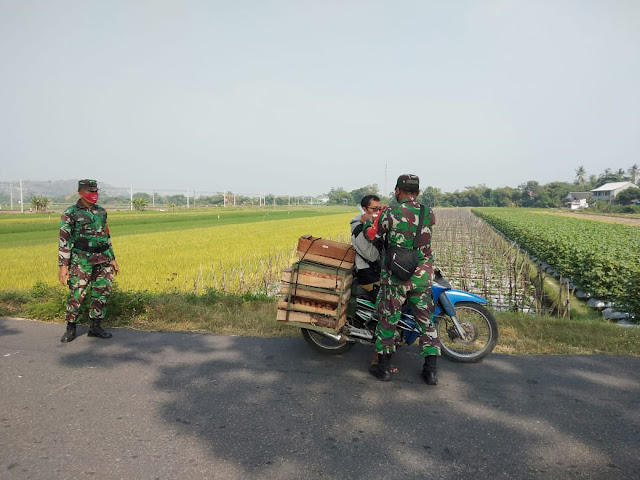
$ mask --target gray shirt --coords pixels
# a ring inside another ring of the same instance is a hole
[[[352,235],[351,240],[353,246],[356,252],[355,259],[355,264],[356,270],[362,270],[370,267],[369,262],[374,262],[378,260],[381,255],[375,245],[369,240],[365,236],[362,230],[360,220],[362,215],[358,215],[352,219],[350,223]]]

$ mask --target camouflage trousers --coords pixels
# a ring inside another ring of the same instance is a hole
[[[420,333],[419,345],[422,357],[433,355],[440,355],[440,343],[433,323],[433,319],[435,307],[430,286],[422,287],[418,290],[413,290],[414,285],[382,285],[378,298],[377,311],[380,319],[376,329],[376,340],[375,345],[377,353],[394,353],[396,348],[395,342],[396,326],[401,317],[404,304],[408,302],[413,314]]]
[[[85,298],[88,288],[90,287],[90,295],[91,301],[89,315],[90,319],[95,320],[100,320],[104,318],[106,311],[106,304],[109,296],[112,290],[113,274],[113,267],[109,264],[102,264],[94,265],[72,261],[69,271],[69,284],[70,292],[68,297],[65,318],[67,322],[76,323],[79,315],[81,305]]]

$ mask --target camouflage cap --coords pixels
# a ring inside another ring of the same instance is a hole
[[[78,185],[78,190],[97,191],[98,191],[98,188],[97,181],[92,179],[82,179],[84,180],[79,180]]]
[[[409,174],[403,174],[398,177],[396,185],[396,188],[400,188],[401,190],[408,191],[417,191],[419,188],[419,178],[417,175]]]

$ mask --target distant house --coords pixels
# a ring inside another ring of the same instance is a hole
[[[588,207],[588,201],[592,196],[592,192],[570,192],[565,198],[563,205],[568,208],[574,210]]]
[[[628,188],[635,187],[635,186],[632,182],[626,181],[628,182],[618,182],[608,183],[590,191],[593,193],[593,200],[600,200],[611,203],[620,192]]]

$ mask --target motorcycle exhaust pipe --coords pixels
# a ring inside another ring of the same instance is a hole
[[[369,331],[352,327],[349,331],[348,335],[340,334],[333,334],[326,332],[319,332],[324,336],[333,340],[337,342],[354,341],[360,341],[360,339],[368,340],[369,341],[373,339],[373,335]]]
[[[318,332],[320,333],[324,336],[329,338],[337,342],[342,342],[349,341],[349,339],[343,335],[341,334],[337,335],[326,332]]]
[[[354,337],[370,341],[374,338],[372,333],[368,330],[351,327],[348,332],[349,333],[349,337]]]

